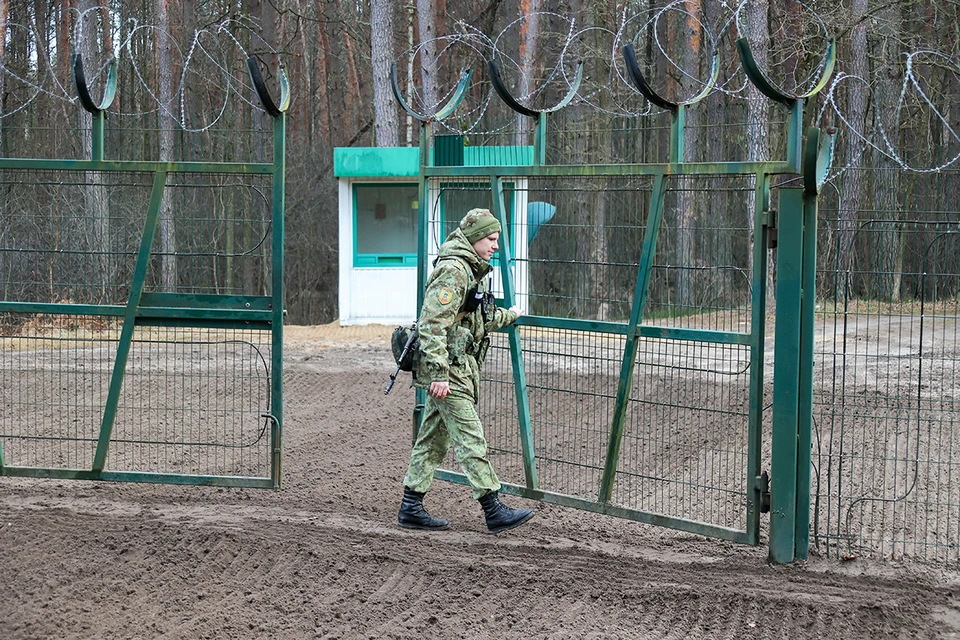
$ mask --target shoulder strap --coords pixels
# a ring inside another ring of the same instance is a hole
[[[434,266],[443,261],[454,261],[460,265],[472,278],[473,274],[472,270],[466,262],[461,257],[449,255],[447,256],[438,257],[434,262]]]

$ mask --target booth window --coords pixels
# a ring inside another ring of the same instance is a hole
[[[363,267],[386,267],[417,266],[418,188],[417,183],[369,184],[355,184],[353,188],[355,241],[354,266]]]

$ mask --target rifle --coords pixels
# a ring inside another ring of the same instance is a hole
[[[408,335],[402,350],[398,355],[394,352],[397,363],[397,367],[393,374],[390,375],[390,380],[387,384],[384,390],[384,396],[390,393],[401,370],[412,371],[412,357],[411,350],[414,349],[419,337],[418,333],[416,329],[417,323],[415,322],[410,328]],[[403,329],[403,327],[398,327],[395,333]],[[407,357],[410,353],[410,358]]]

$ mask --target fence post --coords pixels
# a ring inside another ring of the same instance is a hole
[[[803,225],[800,327],[800,364],[798,386],[798,424],[796,538],[795,546],[797,559],[806,559],[809,549],[813,402],[814,331],[816,295],[817,233],[818,198],[816,193],[810,193],[808,189],[803,196]]]
[[[804,194],[801,188],[780,189],[779,199],[774,370],[772,424],[770,540],[769,561],[778,564],[794,562],[796,555],[796,544],[798,493],[801,489],[798,485],[798,434],[800,397],[801,345],[801,313],[803,282],[804,216]]]

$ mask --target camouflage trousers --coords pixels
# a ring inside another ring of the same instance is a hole
[[[478,499],[490,491],[499,491],[501,484],[487,456],[487,446],[482,425],[472,400],[464,397],[448,395],[443,401],[428,396],[425,403],[423,419],[411,455],[407,472],[404,479],[404,486],[418,492],[425,493],[429,490],[436,470],[442,462],[452,442],[455,454],[462,470],[473,489],[474,498]]]

